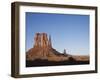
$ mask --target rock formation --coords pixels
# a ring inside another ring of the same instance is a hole
[[[36,47],[41,48],[39,47],[43,48],[47,48],[48,46],[48,48],[52,47],[51,38],[49,35],[49,40],[46,33],[36,33],[34,39],[35,44],[34,42],[34,49]]]
[[[35,37],[34,38],[34,43],[35,41],[34,46],[35,47],[40,47],[41,39],[41,34],[40,33],[36,33]]]
[[[49,34],[49,40],[48,45],[49,43],[49,48],[52,48],[51,36]]]
[[[27,53],[26,59],[29,60],[42,59],[46,59],[52,61],[57,61],[66,60],[69,58],[63,55],[59,52],[57,51],[53,48],[52,49],[52,44],[51,37],[49,34],[49,39],[46,33],[36,33],[34,39],[34,43],[33,48],[30,49]]]
[[[66,53],[66,51],[64,48],[64,53],[61,53],[57,51],[57,50],[52,47],[51,35],[50,37],[50,34],[48,38],[48,35],[45,33],[36,33],[34,39],[34,43],[33,48],[29,49],[30,50],[26,52],[26,60],[29,61],[33,61],[38,59],[42,60],[53,61],[58,61],[56,62],[63,61],[68,61],[69,59],[72,60],[73,59],[74,60],[80,60],[80,62],[83,58],[84,61],[88,61],[89,59],[89,57],[83,57],[85,58],[81,57],[78,59],[78,57],[76,56],[72,56]]]
[[[66,54],[66,50],[65,48],[63,53]]]

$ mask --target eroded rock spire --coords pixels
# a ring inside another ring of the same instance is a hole
[[[52,46],[51,40],[51,36],[50,35],[48,40],[48,35],[45,33],[36,33],[34,39],[34,43],[35,41],[34,46],[35,47],[40,47],[44,48],[49,47],[51,48]]]
[[[41,43],[41,34],[40,33],[36,33],[34,39],[34,47],[40,47]]]
[[[51,36],[50,34],[49,37],[49,43],[48,43],[50,48],[52,48]]]

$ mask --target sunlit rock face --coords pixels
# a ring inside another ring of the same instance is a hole
[[[51,44],[52,44],[51,41],[51,37],[49,35],[49,40],[47,34],[45,33],[36,33],[34,39],[34,43],[35,41],[34,46],[34,47],[38,47],[39,49],[39,47],[44,48],[48,48],[46,47],[50,48],[52,47]]]
[[[32,48],[26,53],[27,55],[26,59],[29,60],[41,59],[44,60],[42,59],[47,59],[49,61],[56,61],[67,60],[68,58],[68,56],[64,55],[63,55],[59,52],[57,51],[52,47],[51,36],[47,37],[49,36],[45,33],[36,33],[34,39],[34,43],[33,48]]]

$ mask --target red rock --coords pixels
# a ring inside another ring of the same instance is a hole
[[[66,50],[64,48],[64,53],[62,54],[52,47],[52,44],[51,37],[50,35],[48,39],[48,35],[45,33],[36,33],[34,39],[34,43],[33,48],[29,49],[30,50],[26,52],[26,60],[32,60],[39,59],[43,60],[44,59],[50,61],[62,61],[67,60],[71,57],[76,60],[78,60],[83,61],[81,60],[85,61],[84,60],[86,61],[87,60],[88,62],[89,58],[90,57],[79,56],[81,57],[77,56],[72,56],[68,54],[66,54]]]

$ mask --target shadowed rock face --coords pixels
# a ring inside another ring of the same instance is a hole
[[[68,60],[72,61],[70,60],[74,61],[72,60],[77,61],[75,60],[84,61],[89,61],[89,57],[81,56],[80,56],[78,60],[78,56],[72,56],[68,54],[67,55],[65,50],[64,49],[64,54],[62,54],[52,47],[51,37],[50,35],[48,39],[48,35],[45,33],[36,33],[34,38],[34,42],[35,42],[33,46],[33,48],[32,48],[28,51],[26,53],[26,60],[29,61],[34,61],[38,59],[40,60],[55,61],[57,62],[62,61],[70,61]]]

